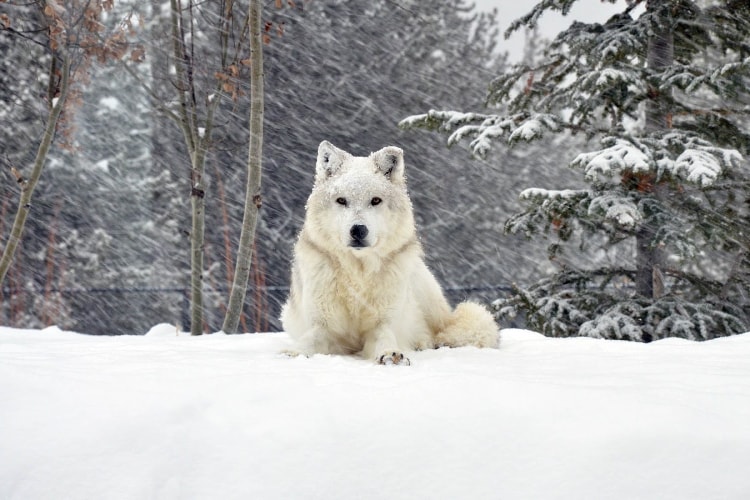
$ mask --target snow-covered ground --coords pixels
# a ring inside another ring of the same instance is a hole
[[[587,339],[549,339],[528,331],[505,329],[500,350],[443,349],[412,354],[412,366],[380,366],[354,358],[331,356],[292,359],[277,354],[289,343],[285,334],[177,336],[172,327],[160,326],[145,336],[95,337],[49,329],[37,331],[0,328],[0,498],[5,499],[584,499],[748,499],[750,491],[750,334],[698,343],[674,339],[645,344]]]

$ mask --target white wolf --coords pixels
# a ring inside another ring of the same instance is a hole
[[[423,261],[423,252],[416,235],[412,206],[407,192],[402,149],[386,147],[366,157],[355,157],[325,141],[319,145],[314,186],[306,206],[306,218],[295,247],[290,294],[281,314],[283,327],[297,343],[288,354],[357,354],[382,364],[410,364],[403,352],[442,346],[497,347],[499,340],[498,328],[488,310],[477,304],[465,302],[452,311],[438,283]]]

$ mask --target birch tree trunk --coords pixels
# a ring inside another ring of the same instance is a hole
[[[50,108],[44,133],[37,152],[30,177],[26,180],[19,171],[13,170],[21,190],[18,207],[10,233],[8,241],[3,250],[0,259],[0,284],[4,281],[14,257],[16,249],[21,240],[27,217],[30,210],[33,192],[40,178],[50,148],[53,142],[58,122],[65,104],[69,89],[71,65],[70,54],[67,48],[62,48],[62,57],[61,80],[56,98],[54,94],[55,64],[51,66],[49,77],[50,81]]]
[[[191,299],[190,312],[191,322],[190,329],[191,335],[201,335],[203,331],[203,278],[205,235],[205,163],[214,123],[214,115],[220,99],[214,97],[219,92],[219,87],[206,98],[206,111],[205,118],[199,118],[196,83],[194,78],[195,70],[195,62],[189,54],[186,29],[193,30],[193,6],[191,2],[184,8],[180,0],[171,0],[171,25],[174,61],[177,78],[177,92],[179,103],[179,110],[176,116],[176,120],[182,131],[191,162],[190,178],[191,218],[190,250],[191,266],[190,283]],[[221,69],[225,64],[231,2],[228,2],[220,15],[221,22],[219,29],[222,51]]]
[[[251,61],[251,94],[248,169],[243,221],[232,288],[222,330],[227,333],[236,333],[243,307],[251,265],[256,226],[262,199],[260,191],[261,184],[263,132],[264,84],[261,21],[262,0],[250,0],[249,13]]]

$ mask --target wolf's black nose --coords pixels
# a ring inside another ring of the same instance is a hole
[[[352,226],[350,230],[350,234],[353,240],[359,242],[364,241],[368,234],[368,230],[366,226],[357,224]]]

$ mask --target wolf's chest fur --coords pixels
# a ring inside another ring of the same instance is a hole
[[[328,270],[329,277],[316,293],[317,306],[332,333],[351,335],[365,335],[392,317],[394,313],[394,307],[401,295],[404,285],[399,277],[399,273],[394,272],[393,263],[386,264],[376,273],[370,273],[356,267],[340,267]],[[391,290],[385,294],[383,290]]]

